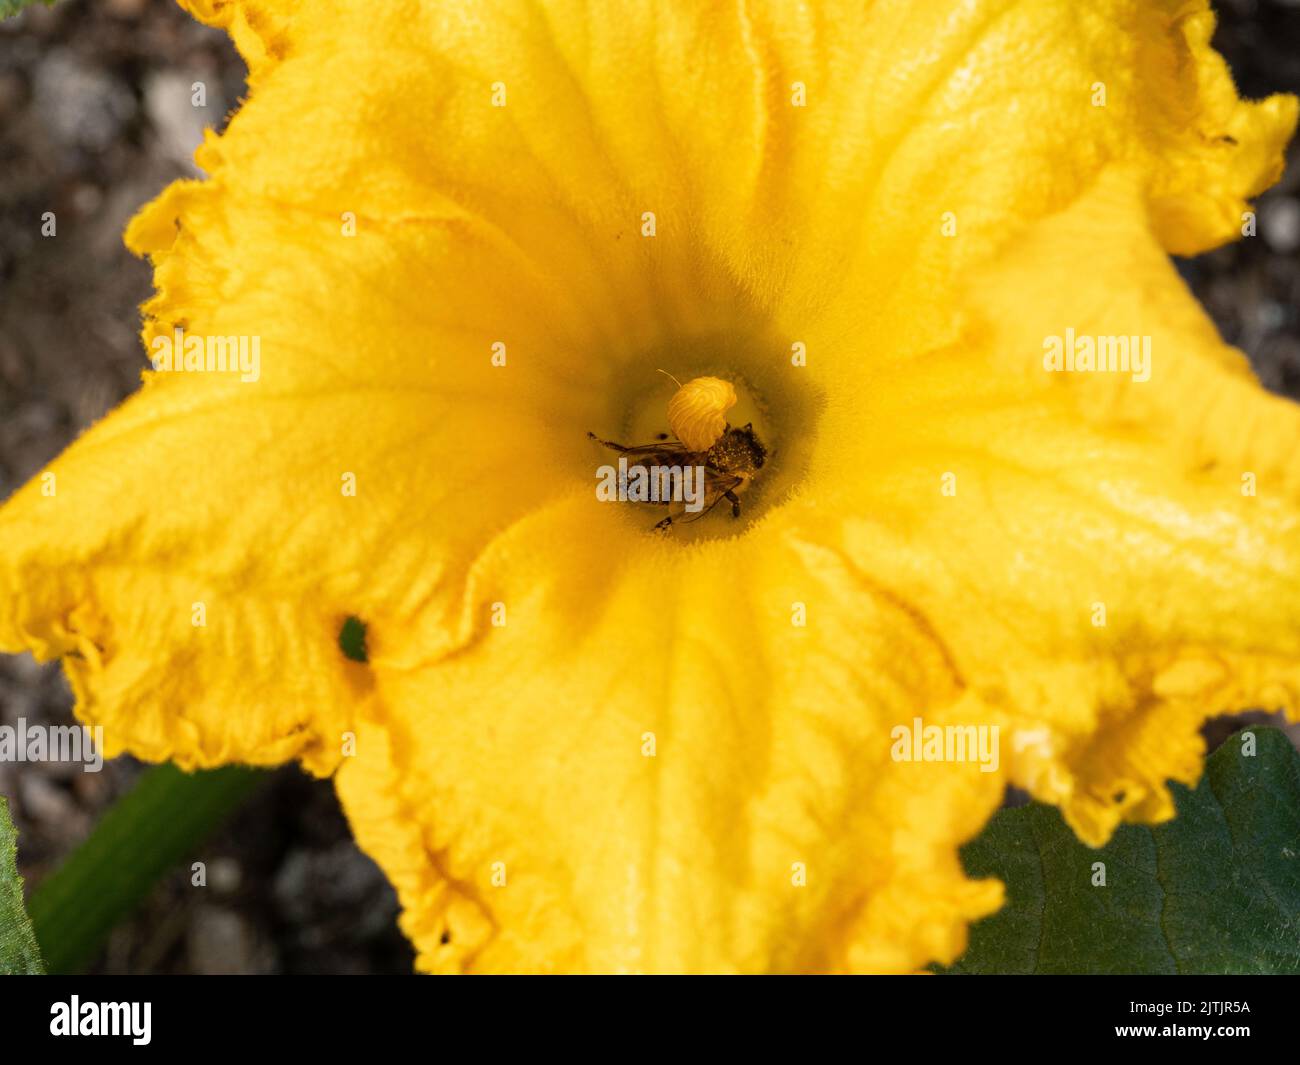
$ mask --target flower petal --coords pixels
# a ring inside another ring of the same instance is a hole
[[[247,0],[202,8],[233,31],[254,64],[252,102],[199,157],[208,171],[227,165],[247,190],[277,202],[389,220],[456,212],[511,238],[519,253],[549,269],[608,340],[609,358],[656,336],[727,324],[718,305],[744,320],[771,318],[778,332],[811,341],[812,366],[835,359],[842,374],[869,372],[876,359],[917,353],[954,338],[942,307],[967,271],[1010,242],[1037,218],[1064,209],[1110,163],[1124,162],[1139,172],[1157,235],[1170,252],[1193,254],[1238,236],[1246,200],[1277,180],[1297,112],[1294,97],[1242,102],[1209,39],[1215,22],[1205,0],[1098,0],[1083,11],[1074,0],[1007,0],[970,4],[749,2],[727,5],[637,0],[607,10],[578,0],[477,0],[418,6]],[[261,28],[259,41],[246,45],[244,25]],[[645,237],[645,214],[655,214],[655,237]]]
[[[962,345],[884,377],[870,424],[887,446],[840,497],[819,492],[818,511],[834,513],[853,497],[862,515],[845,530],[845,551],[929,620],[973,694],[1008,713],[1021,735],[1013,779],[1059,805],[1083,839],[1100,844],[1122,818],[1149,821],[1173,815],[1165,779],[1194,782],[1204,749],[1196,730],[1208,715],[1254,708],[1300,710],[1300,469],[1300,407],[1260,389],[1243,357],[1221,342],[1144,223],[1140,189],[1130,175],[1114,171],[1067,211],[1044,222],[995,268],[972,283],[971,303],[977,315]],[[1068,332],[1083,336],[1150,338],[1150,380],[1134,372],[1046,372],[1045,340]]]
[[[741,547],[713,542],[688,553],[628,531],[620,509],[574,497],[520,523],[492,545],[477,563],[470,608],[476,631],[461,649],[440,661],[406,667],[402,632],[379,633],[371,652],[378,698],[359,727],[357,752],[339,769],[338,788],[358,838],[393,877],[406,910],[403,923],[428,971],[912,971],[931,957],[955,958],[965,946],[965,924],[1000,905],[999,885],[966,881],[955,852],[1001,801],[1002,776],[977,767],[892,762],[890,730],[931,705],[936,723],[964,713],[948,662],[909,610],[864,586],[836,552],[790,537],[753,537]],[[814,611],[806,626],[796,622],[799,597]]]
[[[586,462],[573,396],[536,362],[510,367],[510,387],[496,387],[488,333],[472,338],[478,315],[501,323],[506,302],[520,315],[508,339],[527,349],[554,319],[529,316],[539,287],[452,225],[421,224],[343,236],[337,222],[239,196],[218,182],[176,184],[133,223],[129,240],[155,260],[158,294],[146,304],[145,343],[221,338],[229,367],[148,372],[143,390],[66,452],[0,510],[0,649],[65,657],[83,720],[105,725],[108,750],[202,766],[236,760],[273,764],[299,755],[318,773],[334,768],[364,675],[338,649],[338,630],[347,616],[423,628],[430,652],[446,641],[447,617],[459,617],[460,586],[472,556],[495,529],[555,490],[517,458],[552,438],[557,420]],[[442,286],[452,303],[423,301],[392,281],[395,264],[417,273],[433,262],[448,272]],[[239,338],[256,361],[233,369]],[[480,284],[488,263],[502,287]]]
[[[1085,839],[1101,840],[1119,818],[1165,815],[1164,777],[1196,774],[1200,718],[1257,699],[1295,709],[1298,545],[1294,409],[1264,397],[1180,290],[1162,253],[1198,251],[1234,233],[1246,199],[1275,176],[1295,101],[1242,104],[1207,44],[1211,22],[1201,2],[917,4],[628,4],[609,11],[559,3],[388,5],[195,1],[197,13],[229,28],[250,63],[251,103],[197,155],[211,179],[175,185],[133,223],[128,240],[157,266],[145,335],[259,336],[264,357],[258,382],[164,373],[54,465],[56,496],[33,483],[0,511],[0,647],[67,655],[83,717],[109,724],[109,747],[194,764],[301,757],[318,773],[337,765],[344,730],[358,733],[338,784],[359,836],[397,883],[425,969],[904,970],[961,952],[967,922],[998,905],[998,885],[966,881],[955,852],[996,806],[1008,775],[1062,806]],[[755,327],[808,341],[811,389],[828,397],[807,478],[789,501],[736,541],[656,547],[591,496],[584,429],[617,420],[620,383],[658,346]],[[1041,374],[1043,329],[1153,334],[1160,367],[1149,392]],[[893,761],[890,732],[923,713],[927,722],[1005,727],[1014,747],[998,771]],[[370,669],[342,660],[337,626],[354,613],[370,623]],[[1213,401],[1251,433],[1194,421]],[[1094,267],[1116,257],[1132,290]],[[1239,473],[1256,472],[1261,493],[1241,496]],[[957,495],[941,495],[941,472],[957,472]]]

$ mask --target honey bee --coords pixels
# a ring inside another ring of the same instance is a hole
[[[733,518],[739,518],[741,510],[739,495],[750,486],[767,457],[767,451],[749,423],[739,429],[727,425],[718,440],[706,451],[694,452],[681,442],[660,433],[658,442],[643,445],[627,446],[601,438],[589,431],[587,437],[627,459],[628,468],[640,466],[649,471],[656,467],[703,467],[703,505],[699,511],[683,517],[685,511],[673,504],[678,513],[670,514],[652,527],[654,531],[670,531],[673,525],[692,522],[709,514],[723,498],[731,504]],[[653,501],[660,505],[670,505],[669,500]]]

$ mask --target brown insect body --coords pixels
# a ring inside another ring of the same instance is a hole
[[[766,459],[766,449],[754,432],[751,423],[741,428],[727,426],[718,441],[705,452],[693,452],[679,441],[667,439],[651,444],[627,446],[600,438],[589,431],[589,438],[622,455],[630,467],[700,466],[704,471],[704,501],[700,511],[683,517],[684,509],[661,520],[653,528],[669,530],[674,523],[688,523],[705,516],[724,498],[731,504],[733,517],[738,518],[740,514],[739,493],[747,489]],[[680,504],[661,501],[658,505],[670,505],[680,508]]]

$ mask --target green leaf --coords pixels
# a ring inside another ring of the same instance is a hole
[[[996,876],[1007,884],[1008,905],[972,928],[969,950],[947,973],[1140,973],[1253,974],[1300,973],[1300,756],[1279,729],[1250,728],[1232,737],[1210,758],[1196,791],[1174,784],[1177,818],[1159,827],[1123,826],[1107,846],[1095,851],[1079,843],[1054,808],[1036,804],[999,812],[979,838],[963,848],[962,858],[970,876]],[[1104,863],[1105,886],[1092,886],[1097,862]],[[1244,737],[1254,733],[1255,756],[1244,754]]]
[[[39,975],[45,972],[37,942],[23,905],[23,882],[16,868],[16,834],[8,813],[7,801],[0,796],[0,975]]]
[[[102,818],[88,839],[33,892],[29,908],[36,936],[51,973],[75,972],[87,965],[116,924],[131,914],[160,877],[180,862],[201,858],[196,848],[269,774],[238,765],[205,772],[187,773],[167,763],[150,769]]]
[[[38,0],[0,0],[0,20],[17,14],[26,8],[35,4]],[[52,6],[55,0],[39,0],[46,7]]]

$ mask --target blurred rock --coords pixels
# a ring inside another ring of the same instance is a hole
[[[194,909],[190,919],[186,939],[186,946],[191,972],[198,974],[252,974],[270,971],[264,951],[259,950],[253,931],[240,914],[232,910],[211,905],[200,905]]]
[[[25,814],[39,820],[51,822],[67,822],[77,818],[79,813],[70,795],[62,788],[52,782],[47,774],[40,770],[44,767],[39,763],[25,766],[18,778],[18,797]]]
[[[241,866],[237,860],[227,857],[216,859],[209,864],[208,877],[208,883],[215,893],[228,895],[236,892],[241,885],[243,879]]]
[[[322,851],[301,849],[289,853],[276,878],[274,889],[275,898],[285,916],[298,923],[304,923],[314,909],[341,909],[361,913],[362,904],[386,893],[388,884],[379,868],[350,842],[344,842]]]
[[[104,150],[121,136],[124,125],[135,113],[135,99],[127,87],[103,71],[86,65],[67,49],[59,48],[49,53],[40,63],[36,71],[34,105],[51,134],[62,144],[98,152]]]
[[[106,5],[108,11],[116,17],[133,20],[138,19],[147,9],[149,5],[149,0],[107,0]]]
[[[1259,217],[1260,231],[1271,248],[1276,252],[1284,255],[1293,253],[1300,249],[1300,200],[1290,198],[1278,197],[1267,201],[1261,209]]]

